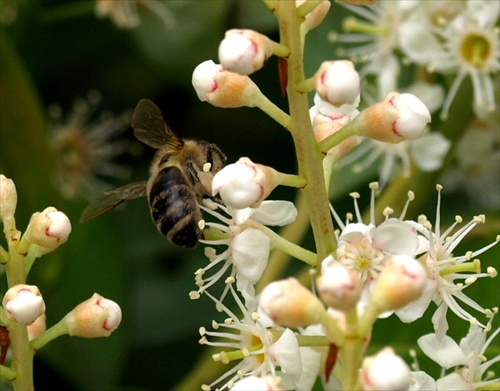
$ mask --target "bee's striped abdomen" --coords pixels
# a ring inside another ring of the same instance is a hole
[[[170,166],[162,169],[156,176],[151,186],[149,196],[149,200],[152,218],[160,232],[175,244],[184,247],[195,247],[201,234],[198,223],[201,218],[201,213],[196,202],[197,198],[195,193],[178,167],[174,166]]]

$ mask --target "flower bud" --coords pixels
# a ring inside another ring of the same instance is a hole
[[[254,376],[248,376],[234,383],[234,385],[229,389],[232,391],[250,391],[248,390],[257,391],[283,391],[283,389],[278,386],[280,378],[269,376],[260,377]]]
[[[323,21],[329,10],[331,4],[329,0],[322,0],[314,9],[314,10],[309,13],[305,16],[305,20],[303,23],[303,29],[307,32],[313,29],[319,25]],[[305,0],[296,1],[297,8],[301,4],[305,2]]]
[[[261,202],[266,199],[271,192],[279,183],[279,173],[270,167],[254,163],[249,159],[244,157],[239,159],[236,163],[227,165],[214,176],[212,183],[212,191],[213,195],[219,194],[226,205],[239,209],[250,207],[254,208],[260,205]]]
[[[224,38],[219,45],[218,54],[220,63],[222,67],[230,71],[243,75],[248,75],[262,68],[267,59],[273,54],[273,43],[269,38],[264,35],[251,30],[243,30],[233,29],[227,31]]]
[[[77,306],[63,318],[62,322],[64,322],[68,330],[69,336],[77,336],[86,338],[107,337],[119,326],[122,316],[121,310],[118,304],[101,296],[95,292],[91,298],[81,303]]]
[[[13,219],[17,203],[17,194],[15,185],[13,181],[2,174],[0,174],[0,220],[5,221],[11,220]]]
[[[65,242],[66,242],[71,231],[71,224],[67,216],[53,207],[47,207],[44,211],[34,213],[31,218],[23,238],[29,242],[37,245],[44,249],[44,253],[52,251]]]
[[[229,108],[233,108],[246,106],[251,107],[255,107],[262,94],[257,86],[248,76],[228,71],[222,65],[216,64],[210,60],[198,65],[193,72],[192,79],[192,83],[198,96],[201,101],[206,101],[216,107]]]
[[[260,307],[263,312],[276,323],[283,326],[295,328],[296,327],[303,327],[320,322],[320,320],[325,313],[325,309],[320,300],[294,278],[287,278],[289,279],[274,282],[266,286],[261,294],[260,301]]]
[[[40,316],[31,324],[27,326],[28,338],[30,341],[33,340],[38,337],[43,333],[46,331],[46,317],[45,313]]]
[[[3,299],[2,303],[8,319],[24,325],[30,325],[45,312],[45,304],[39,289],[35,286],[20,284],[14,286],[7,291]]]
[[[390,391],[407,390],[410,385],[410,370],[407,364],[398,356],[394,352],[391,348],[385,348],[374,356],[366,357],[363,361],[360,377],[360,381],[364,391]]]
[[[366,136],[379,141],[397,143],[406,140],[411,140],[419,137],[431,119],[430,113],[426,106],[415,96],[411,94],[400,94],[393,92],[388,94],[384,100],[372,106],[361,112],[357,119],[365,122],[357,133],[359,136]]]
[[[415,259],[407,255],[393,255],[386,263],[384,268],[377,278],[372,293],[369,306],[374,305],[380,313],[385,311],[394,310],[401,308],[419,297],[423,291],[427,279],[424,267]]]
[[[353,106],[357,107],[360,99],[360,78],[352,62],[347,60],[340,60],[336,61],[331,61],[323,62],[315,75],[315,88],[318,94],[324,101],[328,102],[337,107],[345,105]]]
[[[356,271],[348,268],[338,262],[334,262],[323,269],[322,274],[317,281],[318,292],[324,303],[333,308],[340,310],[347,310],[356,305],[360,297],[362,288],[359,277]]]

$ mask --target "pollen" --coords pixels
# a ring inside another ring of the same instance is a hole
[[[209,172],[211,170],[212,166],[212,164],[208,162],[204,164],[203,167],[203,172]]]

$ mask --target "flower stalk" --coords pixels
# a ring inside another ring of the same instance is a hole
[[[328,211],[328,196],[322,169],[323,156],[315,140],[309,115],[309,108],[307,95],[296,90],[296,84],[304,80],[303,48],[300,24],[301,20],[294,2],[284,2],[280,3],[278,19],[281,43],[289,47],[290,53],[287,63],[288,67],[287,91],[291,121],[290,131],[294,141],[298,163],[298,169],[299,175],[305,178],[308,184],[302,189],[311,204],[315,206],[310,209],[310,220],[315,239],[316,248],[318,259],[322,259],[336,249],[336,244],[332,220]]]

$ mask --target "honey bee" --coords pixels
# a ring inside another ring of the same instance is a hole
[[[105,214],[123,202],[143,196],[147,196],[152,218],[159,231],[174,244],[182,247],[195,248],[202,234],[199,224],[202,217],[198,204],[205,198],[212,198],[211,185],[213,177],[225,164],[226,156],[215,144],[204,141],[178,138],[166,123],[158,107],[151,100],[141,99],[133,112],[131,123],[136,138],[157,151],[150,167],[150,180],[131,183],[116,189],[107,191],[91,203],[82,213],[80,221],[86,222]]]

